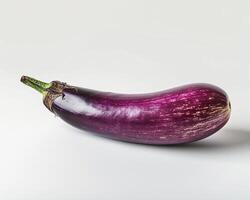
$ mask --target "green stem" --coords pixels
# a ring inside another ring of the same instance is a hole
[[[35,79],[27,76],[22,76],[21,78],[21,82],[22,82],[27,85],[31,87],[39,92],[43,94],[45,94],[47,89],[51,87],[52,84],[50,83],[46,83]]]

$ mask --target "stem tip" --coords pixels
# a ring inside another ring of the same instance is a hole
[[[37,80],[28,76],[22,76],[20,80],[20,81],[36,90],[41,93],[44,94],[46,91],[51,85],[51,83],[46,83],[39,80]]]
[[[27,81],[27,77],[26,76],[22,76],[20,80],[20,81],[24,83],[25,81],[26,79]]]

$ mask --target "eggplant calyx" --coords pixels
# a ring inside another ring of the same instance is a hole
[[[43,102],[46,107],[52,112],[53,112],[52,107],[52,105],[55,99],[61,96],[63,96],[63,92],[65,88],[69,88],[70,86],[65,83],[58,81],[53,81],[52,80],[51,85],[47,90],[46,88],[46,94],[44,95]]]
[[[46,107],[52,112],[53,112],[52,107],[52,105],[55,99],[60,96],[63,96],[63,90],[66,88],[72,87],[65,83],[58,81],[53,81],[49,83],[44,82],[27,76],[22,76],[20,81],[27,85],[41,93],[43,96],[43,102]]]

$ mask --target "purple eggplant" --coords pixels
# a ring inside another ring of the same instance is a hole
[[[106,137],[118,140],[137,143],[163,145],[164,144],[179,144],[193,142],[207,137],[216,132],[224,126],[230,118],[231,106],[227,94],[221,89],[215,86],[208,84],[192,84],[159,92],[146,94],[118,94],[98,91],[72,86],[62,82],[54,81],[47,83],[25,76],[20,80],[43,94],[43,101],[46,107],[52,112],[68,123],[75,127],[93,132]]]

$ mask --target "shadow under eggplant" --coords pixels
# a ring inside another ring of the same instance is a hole
[[[159,146],[159,148],[166,148],[184,150],[184,149],[188,151],[207,151],[232,150],[248,148],[250,149],[250,131],[249,129],[239,128],[226,128],[228,129],[223,129],[221,130],[217,133],[216,134],[202,140],[187,144],[177,145],[163,146]]]

